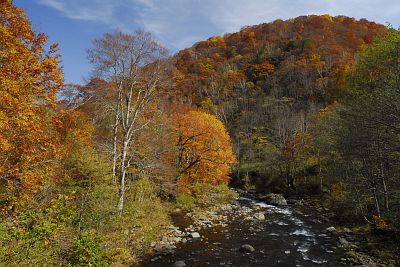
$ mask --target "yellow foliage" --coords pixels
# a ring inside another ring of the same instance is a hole
[[[332,187],[332,193],[331,191],[332,196],[335,201],[343,201],[346,197],[348,193],[348,191],[346,191],[347,185],[346,183],[342,182],[337,182],[339,183],[335,183]]]
[[[226,47],[226,43],[224,38],[220,36],[215,36],[208,39],[208,44],[211,46],[222,47]]]
[[[327,14],[323,14],[325,15],[321,15],[321,17],[332,22],[333,22],[333,20],[332,16],[331,16]]]
[[[199,183],[216,184],[227,183],[229,179],[228,175],[232,164],[236,163],[236,158],[233,152],[231,141],[227,131],[222,122],[212,115],[201,111],[190,111],[186,113],[177,113],[173,115],[175,129],[178,135],[177,146],[177,155],[176,164],[179,170],[180,178],[179,182],[180,186],[180,191],[187,191],[190,186]]]

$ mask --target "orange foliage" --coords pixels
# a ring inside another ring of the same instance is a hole
[[[318,16],[312,15],[299,17],[285,21],[281,20],[243,28],[240,32],[210,38],[206,41],[199,42],[191,48],[180,51],[176,57],[176,67],[180,74],[179,84],[177,84],[178,94],[174,90],[172,98],[180,99],[189,97],[193,104],[199,104],[204,98],[210,96],[202,94],[211,90],[201,90],[212,83],[220,85],[222,91],[218,95],[218,101],[225,101],[236,97],[231,94],[234,83],[247,76],[247,80],[254,83],[271,75],[271,80],[282,80],[282,87],[287,87],[288,82],[292,83],[294,88],[298,88],[304,75],[299,75],[302,69],[307,70],[306,76],[311,79],[316,89],[308,90],[312,95],[305,95],[309,98],[320,99],[324,102],[329,102],[340,94],[340,86],[331,86],[341,82],[342,69],[354,63],[354,55],[362,45],[370,43],[374,37],[386,34],[388,29],[383,26],[363,19],[358,21],[352,18],[340,16],[334,17],[327,15]],[[226,83],[223,79],[228,68],[234,71],[240,79]],[[290,70],[297,66],[297,73],[291,76],[291,80],[285,79],[286,73],[280,70]],[[292,95],[305,96],[296,92],[291,92]],[[267,80],[266,88],[271,87]],[[318,89],[323,88],[324,92]]]
[[[30,23],[22,10],[12,5],[11,1],[0,1],[0,56],[1,60],[0,69],[0,163],[0,178],[8,187],[27,189],[34,191],[43,183],[44,177],[50,177],[56,167],[54,163],[49,164],[49,159],[58,159],[58,137],[55,128],[57,122],[56,115],[56,94],[63,82],[62,71],[58,65],[60,56],[56,54],[57,45],[51,45],[49,51],[45,50],[47,38],[42,34],[36,34],[31,30]]]
[[[70,152],[74,148],[78,146],[84,147],[88,149],[93,148],[93,137],[95,132],[95,128],[89,119],[86,114],[79,110],[73,109],[63,111],[60,117],[60,122],[58,129],[60,136],[60,140],[63,145],[63,153],[64,155]]]
[[[275,71],[275,69],[274,65],[267,63],[263,63],[261,64],[256,64],[252,66],[251,65],[252,71],[252,75],[253,79],[264,79],[266,78]]]
[[[328,114],[335,110],[336,109],[340,106],[339,102],[335,101],[330,105],[329,105],[324,108],[320,110],[319,115],[319,119],[323,118],[324,117]]]
[[[295,26],[297,33],[301,34],[303,32],[304,28],[304,24],[300,23],[298,24],[295,25]]]
[[[201,111],[190,111],[186,113],[176,113],[172,116],[177,134],[177,154],[176,163],[179,173],[179,185],[180,191],[188,191],[191,185],[199,183],[205,183],[214,184],[227,183],[229,179],[228,174],[229,174],[231,165],[235,163],[236,159],[232,149],[230,138],[222,122],[212,115]]]

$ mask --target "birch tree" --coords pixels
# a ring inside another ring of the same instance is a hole
[[[118,197],[118,210],[121,215],[124,207],[124,198],[127,188],[128,170],[132,163],[133,159],[132,146],[135,141],[135,134],[147,126],[150,117],[146,115],[149,105],[154,98],[157,88],[162,80],[162,75],[165,69],[165,60],[168,54],[167,50],[155,41],[149,33],[141,30],[137,30],[132,34],[123,33],[118,31],[106,34],[100,39],[94,40],[94,47],[88,51],[88,56],[90,61],[94,66],[94,75],[111,82],[115,93],[113,116],[114,116],[112,148],[111,154],[113,162],[112,172],[113,180],[117,185],[119,190]]]

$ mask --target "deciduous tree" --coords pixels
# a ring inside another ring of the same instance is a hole
[[[113,158],[113,177],[118,176],[119,195],[118,210],[122,214],[124,205],[124,197],[126,189],[127,171],[132,164],[131,150],[132,145],[135,141],[135,134],[142,129],[148,124],[148,120],[140,120],[141,117],[151,118],[147,108],[154,96],[161,81],[161,76],[164,70],[164,60],[167,55],[167,51],[153,39],[150,33],[139,30],[132,34],[126,34],[121,32],[107,33],[100,39],[94,41],[94,47],[88,51],[89,59],[94,65],[95,69],[95,73],[113,85],[116,91],[116,95],[114,113],[114,130],[112,156]]]
[[[34,191],[42,185],[46,179],[53,176],[53,170],[55,169],[58,155],[58,137],[55,128],[57,124],[56,95],[63,82],[62,70],[59,66],[59,57],[56,44],[50,45],[50,49],[46,50],[47,37],[43,34],[37,34],[32,31],[30,23],[22,10],[14,6],[10,0],[0,1],[0,134],[0,179],[2,184],[9,188],[29,189]]]
[[[190,190],[190,186],[199,183],[217,184],[222,183],[226,183],[230,180],[228,176],[232,165],[236,162],[236,158],[233,152],[230,138],[222,122],[212,115],[201,111],[190,111],[186,113],[177,113],[173,114],[173,120],[177,134],[176,149],[176,166],[178,173],[177,177],[179,186],[178,191]]]

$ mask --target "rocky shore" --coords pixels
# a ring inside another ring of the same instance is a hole
[[[216,227],[225,228],[228,224],[230,220],[241,219],[251,221],[258,221],[265,220],[265,215],[261,212],[256,212],[259,208],[252,209],[247,207],[241,206],[238,202],[234,202],[229,204],[213,206],[209,210],[199,209],[189,212],[185,212],[179,209],[174,212],[179,213],[183,213],[182,215],[186,217],[191,223],[183,229],[173,225],[169,226],[168,231],[161,237],[159,242],[152,244],[155,256],[150,261],[156,261],[167,255],[171,255],[175,253],[176,245],[179,243],[185,243],[189,240],[194,239],[198,239],[199,242],[208,242],[206,238],[200,235],[199,231],[208,228],[212,228]],[[176,266],[184,266],[181,262]]]

